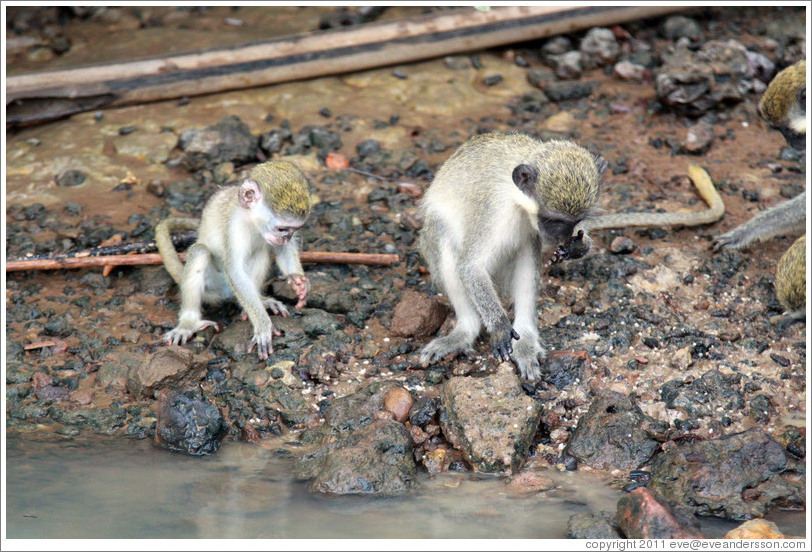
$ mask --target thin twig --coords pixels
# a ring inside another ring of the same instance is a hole
[[[29,270],[44,270],[71,269],[93,267],[159,265],[163,262],[159,253],[148,253],[146,254],[110,255],[102,256],[40,258],[32,259],[10,259],[6,264],[6,272]],[[364,253],[307,251],[300,254],[301,263],[336,264],[354,264],[390,266],[401,259],[397,254],[370,254]],[[185,254],[180,254],[182,259]]]

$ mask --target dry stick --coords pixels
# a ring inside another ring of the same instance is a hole
[[[159,253],[145,254],[113,255],[85,257],[69,257],[31,260],[23,259],[12,259],[6,262],[6,272],[29,270],[45,270],[68,269],[92,267],[158,265],[162,264],[162,259]],[[300,254],[301,263],[320,263],[377,265],[391,266],[401,258],[395,254],[373,254],[342,252],[327,252],[307,251]],[[182,259],[186,256],[180,253]]]
[[[416,61],[542,38],[596,26],[604,26],[686,10],[688,6],[601,6],[579,7],[553,6],[495,7],[486,12],[463,8],[393,21],[367,24],[344,29],[306,33],[238,46],[204,50],[171,56],[146,58],[134,61],[11,76],[6,79],[7,125],[33,124],[95,109],[241,89]]]

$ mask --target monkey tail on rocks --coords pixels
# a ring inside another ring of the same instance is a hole
[[[172,242],[171,235],[172,231],[177,230],[197,230],[200,224],[200,220],[191,218],[177,218],[173,217],[162,221],[156,226],[155,233],[155,241],[165,267],[175,282],[179,285],[181,284],[184,265],[179,256]]]
[[[575,230],[583,229],[588,232],[593,230],[635,227],[672,226],[676,225],[693,226],[712,223],[718,221],[723,215],[725,211],[724,203],[708,173],[702,168],[696,165],[690,165],[688,171],[690,177],[700,195],[709,207],[706,211],[697,212],[659,213],[617,213],[585,219]]]

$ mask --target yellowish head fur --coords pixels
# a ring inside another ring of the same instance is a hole
[[[303,220],[309,215],[311,205],[307,179],[298,167],[291,162],[275,160],[266,162],[255,166],[248,176],[258,184],[267,204],[278,214],[292,215]]]
[[[791,112],[798,100],[798,92],[806,87],[806,60],[802,60],[779,72],[771,82],[760,101],[759,108],[761,114],[771,125],[803,125],[802,129],[794,127],[795,132],[805,133],[806,127],[805,118],[801,118],[800,121],[790,121]]]

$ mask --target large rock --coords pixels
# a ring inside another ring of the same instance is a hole
[[[617,506],[616,521],[618,526],[628,539],[662,539],[687,538],[691,539],[704,538],[699,529],[699,522],[690,510],[681,505],[670,502],[647,488],[641,486],[620,499]]]
[[[409,491],[415,484],[416,468],[412,452],[412,440],[404,425],[390,419],[378,418],[360,429],[331,435],[325,444],[311,453],[304,455],[296,466],[295,474],[298,479],[313,479],[310,487],[312,491],[328,494],[375,494],[385,496],[402,494]]]
[[[651,436],[667,430],[667,424],[645,415],[632,398],[617,392],[606,390],[594,399],[587,413],[582,415],[566,449],[566,453],[594,468],[631,470],[637,468],[651,459],[659,447],[659,442]]]
[[[729,412],[742,409],[744,405],[744,399],[740,391],[741,374],[733,374],[725,375],[717,370],[710,370],[699,378],[686,382],[678,379],[667,382],[661,387],[661,397],[667,408],[682,410],[688,417],[693,418],[715,415],[720,412]]]
[[[394,495],[406,492],[415,484],[416,466],[413,455],[412,438],[404,425],[392,419],[375,415],[385,409],[386,398],[391,398],[394,389],[402,389],[397,381],[378,381],[362,388],[350,395],[335,399],[324,412],[325,423],[320,429],[308,431],[306,439],[319,445],[314,451],[304,454],[295,467],[295,474],[298,479],[304,480],[313,479],[310,488],[315,492],[331,494],[367,494]]]
[[[761,429],[753,429],[712,440],[697,441],[678,446],[656,458],[651,466],[650,488],[668,498],[692,507],[697,515],[714,516],[728,519],[743,520],[763,516],[771,506],[805,506],[805,466],[790,457],[783,446]]]
[[[542,410],[541,405],[525,394],[511,364],[503,363],[496,374],[482,378],[456,377],[449,380],[444,384],[441,393],[442,407],[440,413],[440,422],[446,437],[463,455],[476,471],[497,473],[508,472],[517,473],[524,462],[540,421]]]
[[[567,538],[574,539],[618,539],[622,538],[614,525],[613,515],[602,512],[601,515],[590,513],[582,513],[574,514],[568,519],[567,528]]]
[[[166,390],[161,390],[157,410],[157,421],[155,435],[155,442],[167,449],[192,455],[208,455],[217,451],[228,429],[227,424],[219,409],[203,395],[198,387],[178,392]]]
[[[226,162],[232,162],[239,165],[255,160],[258,143],[257,139],[251,135],[250,128],[236,116],[228,116],[217,123],[203,129],[192,129],[184,131],[179,138],[178,145],[184,151],[182,163],[188,170],[193,171],[211,167]]]
[[[152,398],[156,390],[163,387],[176,387],[183,381],[198,381],[206,375],[208,360],[180,347],[170,346],[161,349],[146,359],[138,366],[131,370],[127,383],[127,389],[137,398]]]

